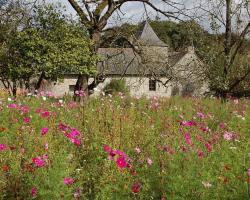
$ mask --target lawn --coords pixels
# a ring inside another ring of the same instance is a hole
[[[52,97],[38,96],[20,97],[14,100],[4,95],[0,96],[0,199],[39,199],[43,200],[50,199],[54,200],[63,199],[104,199],[125,200],[129,199],[186,200],[192,199],[211,200],[244,200],[250,199],[250,104],[249,100],[229,100],[224,103],[217,99],[182,98],[178,97],[167,99],[154,98],[150,99],[142,98],[138,99],[121,95],[87,99],[83,105],[74,102],[67,98],[58,99]]]

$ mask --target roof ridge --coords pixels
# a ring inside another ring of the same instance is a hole
[[[167,47],[168,45],[166,44],[161,40],[159,38],[147,20],[142,23],[142,27],[138,32],[137,36],[137,40],[143,45],[148,46],[154,46]]]

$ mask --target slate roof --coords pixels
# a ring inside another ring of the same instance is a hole
[[[152,70],[156,74],[160,75],[164,75],[166,72],[168,66],[173,66],[180,61],[182,57],[187,53],[185,52],[169,52],[168,58],[166,58],[167,62],[164,66],[159,66],[159,64],[153,64],[149,65],[141,63],[141,57],[131,48],[99,48],[98,53],[103,61],[98,63],[97,68],[98,72],[105,75],[130,76],[134,75],[137,76],[149,75],[152,74]],[[157,47],[168,47],[165,43],[160,40],[150,25],[146,20],[137,35],[137,42],[143,46],[148,46],[145,48],[150,48],[150,46]]]
[[[153,46],[162,47],[166,47],[169,46],[159,39],[159,38],[156,34],[153,29],[148,22],[149,21],[145,21],[144,23],[143,21],[142,27],[138,32],[136,36],[137,39],[140,44],[144,46]]]
[[[132,48],[99,48],[98,50],[98,54],[99,54],[103,62],[99,62],[97,66],[97,69],[99,73],[109,75],[135,75],[140,73],[140,57],[136,54]]]
[[[187,53],[185,52],[177,52],[171,53],[168,59],[168,62],[163,66],[165,67],[160,67],[156,64],[155,66],[153,65],[148,66],[141,63],[141,59],[139,55],[131,48],[99,48],[98,50],[98,54],[100,55],[102,62],[98,62],[97,69],[99,73],[107,75],[113,75],[122,76],[127,75],[127,76],[131,75],[141,76],[145,75],[149,75],[153,72],[152,71],[156,74],[160,75],[164,75],[166,72],[168,66],[173,66]]]

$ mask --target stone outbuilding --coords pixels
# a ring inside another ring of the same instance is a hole
[[[97,51],[102,60],[98,63],[97,69],[99,74],[106,79],[93,90],[93,95],[99,95],[107,84],[109,84],[112,79],[123,79],[128,87],[131,95],[138,97],[143,96],[153,97],[151,96],[169,97],[175,95],[191,95],[200,96],[208,89],[206,82],[203,78],[203,64],[197,56],[193,47],[189,47],[185,50],[180,52],[171,51],[168,45],[161,41],[147,21],[143,25],[141,29],[131,42],[134,46],[130,48],[101,48]],[[73,93],[77,78],[76,74],[69,74],[65,76],[63,81],[48,85],[48,89],[57,96],[61,96],[69,93]],[[89,82],[93,82],[93,78],[90,78]]]

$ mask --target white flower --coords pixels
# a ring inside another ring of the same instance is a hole
[[[100,89],[96,87],[97,88],[92,89],[96,92],[99,92],[100,90]]]
[[[44,96],[42,96],[42,98],[45,102],[46,101],[46,97]]]
[[[234,150],[238,148],[233,146],[228,148]]]
[[[206,188],[209,188],[213,185],[208,182],[202,181],[203,186]]]
[[[12,101],[12,99],[10,98],[8,98],[8,101]]]
[[[61,98],[59,101],[60,104],[63,104],[63,100]]]

